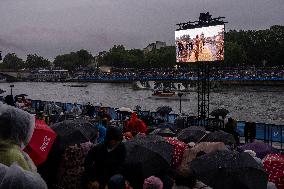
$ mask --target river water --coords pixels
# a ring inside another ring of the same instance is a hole
[[[153,99],[149,98],[152,93],[150,90],[133,90],[132,85],[127,83],[117,84],[119,83],[85,83],[88,87],[70,87],[70,85],[74,85],[76,83],[64,83],[18,82],[16,83],[0,83],[0,89],[7,91],[1,95],[6,96],[4,95],[10,94],[10,85],[14,84],[13,94],[27,94],[30,99],[66,102],[75,102],[82,103],[91,102],[94,104],[101,102],[103,106],[118,107],[129,107],[133,109],[136,105],[140,105],[143,110],[148,110],[155,111],[158,106],[167,105],[173,108],[173,113],[179,113],[179,100]],[[284,88],[278,87],[232,87],[213,92],[210,93],[210,111],[211,111],[217,108],[224,108],[230,111],[229,115],[241,121],[251,121],[284,125]],[[197,115],[197,92],[192,92],[186,95],[186,101],[182,101],[182,112],[191,115]]]

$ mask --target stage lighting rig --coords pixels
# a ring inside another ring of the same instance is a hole
[[[176,30],[183,30],[195,28],[207,26],[217,25],[226,23],[228,23],[222,20],[223,19],[226,17],[222,17],[212,18],[212,15],[208,12],[206,13],[200,13],[199,20],[197,21],[190,21],[183,23],[175,24],[180,27]]]
[[[212,15],[209,14],[209,12],[205,13],[200,13],[199,20],[199,24],[207,23],[208,24],[212,19]]]

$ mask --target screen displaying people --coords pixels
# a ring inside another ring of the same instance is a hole
[[[187,62],[210,61],[220,61],[224,60],[224,25],[217,25],[213,26],[209,26],[205,27],[182,30],[175,31],[176,58],[176,62]]]

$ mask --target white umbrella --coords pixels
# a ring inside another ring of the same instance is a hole
[[[125,107],[122,107],[120,108],[116,111],[123,112],[127,112],[132,113],[134,111],[129,108]]]

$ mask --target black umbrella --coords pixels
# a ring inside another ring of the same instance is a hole
[[[71,145],[78,144],[90,141],[97,137],[97,132],[98,132],[96,128],[92,126],[92,124],[85,120],[79,119],[77,120],[66,120],[52,125],[51,127],[57,134],[57,138],[56,143],[61,151],[63,149]]]
[[[76,144],[80,144],[91,140],[97,136],[97,130],[90,123],[85,120],[78,119],[80,120],[67,120],[52,125],[51,128],[57,133],[57,137],[53,145],[46,161],[38,167],[38,170],[41,175],[48,184],[50,189],[55,183],[57,186],[59,168],[64,160],[62,157],[65,151],[68,147]]]
[[[16,99],[20,97],[24,97],[29,95],[25,94],[18,94],[20,95],[15,95],[14,99],[15,98]]]
[[[206,131],[202,129],[204,128],[202,127],[201,126],[199,130],[198,127],[188,127],[190,128],[183,129],[177,134],[177,138],[182,141],[186,143],[192,142],[196,142],[195,143],[200,141],[205,135],[206,137]]]
[[[234,139],[233,135],[230,134],[223,131],[215,131],[213,132],[212,132],[206,135],[202,140],[202,142],[224,142],[224,144],[228,145],[232,145],[236,143],[235,139]]]
[[[165,137],[171,137],[175,136],[175,133],[169,128],[158,128],[153,131],[149,133],[151,134],[149,135],[159,135]]]
[[[194,175],[201,181],[215,189],[266,189],[268,176],[263,167],[259,164],[247,153],[241,153],[230,151],[217,151],[211,153],[200,156],[195,159],[190,163],[190,167]]]
[[[206,131],[205,127],[203,126],[191,126],[186,129],[191,130],[199,130]]]
[[[160,106],[162,107],[158,107],[156,110],[157,112],[163,115],[168,114],[172,111],[172,108],[168,106]]]
[[[169,164],[171,163],[172,155],[174,149],[172,145],[167,142],[163,137],[158,135],[154,135],[140,136],[139,135],[135,137],[134,138],[130,143],[132,143],[140,145],[146,147],[151,150],[157,153],[165,159]]]
[[[220,116],[225,117],[229,112],[229,111],[223,108],[219,108],[221,109],[216,109],[211,112],[210,115],[213,116]]]
[[[150,135],[152,136],[136,137],[132,140],[125,143],[126,149],[126,157],[124,166],[125,172],[126,177],[134,188],[141,188],[138,186],[142,186],[144,179],[150,176],[154,175],[158,176],[163,175],[170,169],[170,165],[174,147],[163,139],[163,137],[155,135]]]

